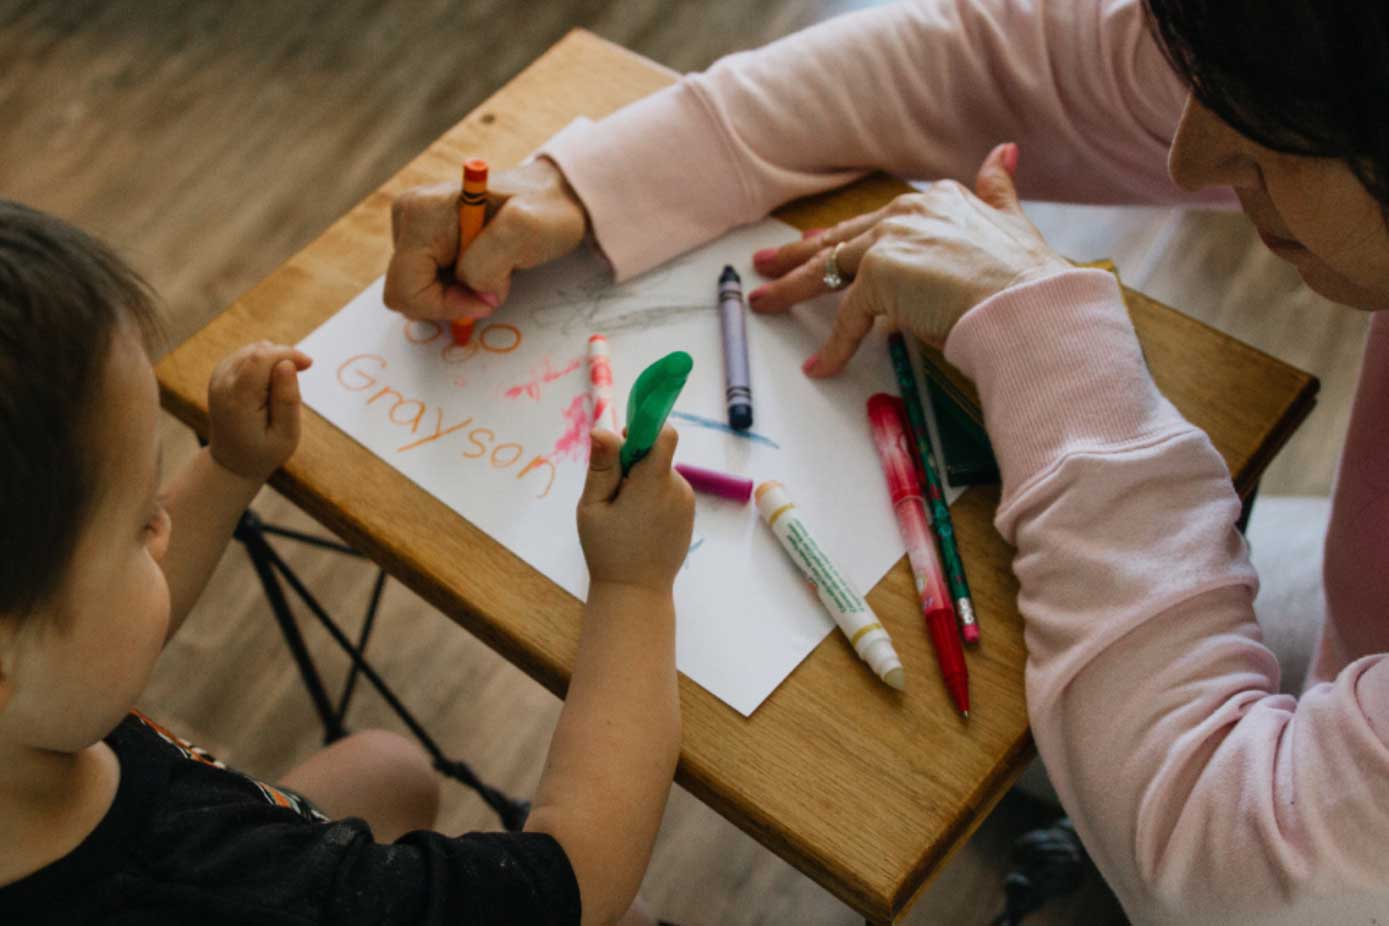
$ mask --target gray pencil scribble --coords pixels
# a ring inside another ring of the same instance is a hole
[[[716,311],[714,298],[700,301],[673,301],[670,294],[651,295],[652,303],[641,304],[642,291],[656,289],[669,277],[689,263],[689,257],[681,257],[627,284],[614,287],[606,271],[600,271],[555,290],[553,297],[529,309],[529,319],[537,327],[568,334],[597,331],[611,333],[628,330],[646,330],[690,314]]]

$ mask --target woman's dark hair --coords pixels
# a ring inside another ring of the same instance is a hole
[[[90,437],[94,429],[93,409],[102,386],[114,334],[122,323],[132,323],[149,347],[161,338],[154,295],[146,283],[107,247],[66,222],[0,198],[0,464],[5,468],[0,483],[0,615],[22,615],[51,599],[64,578],[98,491],[97,459]]]
[[[1379,0],[1338,4],[1321,0],[1144,0],[1151,26],[1167,57],[1200,102],[1246,138],[1283,153],[1342,159],[1380,204],[1389,204],[1389,5]]]

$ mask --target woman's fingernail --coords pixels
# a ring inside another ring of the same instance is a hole
[[[803,364],[802,369],[804,374],[810,374],[812,370],[818,362],[820,355],[818,352],[807,359]]]
[[[804,231],[802,237],[803,240],[815,237],[825,232],[826,228],[812,228]]]
[[[476,298],[493,309],[497,309],[501,305],[501,300],[495,293],[487,292],[475,292]]]
[[[1005,169],[1011,175],[1015,173],[1017,168],[1019,157],[1019,148],[1017,144],[1010,142],[1005,145],[1002,157],[1003,165]]]
[[[770,262],[777,256],[778,248],[765,248],[756,252],[753,256],[753,261],[755,265],[762,265]]]
[[[752,291],[747,297],[750,304],[757,304],[767,295],[768,286],[764,285]]]

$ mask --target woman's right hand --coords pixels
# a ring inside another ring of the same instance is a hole
[[[591,587],[608,583],[668,597],[688,552],[694,520],[694,496],[688,482],[671,466],[678,438],[675,429],[666,424],[649,454],[634,464],[624,479],[619,458],[622,439],[608,429],[592,431],[589,472],[577,509],[578,532],[589,571]]]
[[[584,240],[588,215],[554,162],[539,158],[518,167],[494,174],[489,184],[486,225],[471,245],[459,255],[458,203],[460,188],[457,183],[421,187],[404,192],[392,203],[393,254],[386,272],[384,304],[410,318],[448,321],[487,317],[507,299],[512,271],[538,266],[569,253]]]

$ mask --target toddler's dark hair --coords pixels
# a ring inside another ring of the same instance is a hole
[[[66,577],[82,527],[95,503],[98,484],[97,458],[89,438],[95,423],[93,412],[115,333],[122,323],[133,323],[148,349],[161,339],[155,296],[149,286],[108,247],[62,220],[0,198],[0,459],[5,471],[0,483],[0,616],[23,615],[48,602]]]

